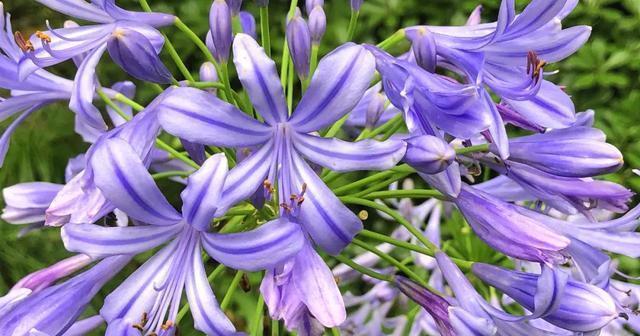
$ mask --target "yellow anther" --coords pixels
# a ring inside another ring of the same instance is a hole
[[[16,43],[20,49],[24,52],[30,52],[34,51],[34,47],[31,41],[25,39],[21,33],[20,31],[16,31],[14,35],[14,38]]]
[[[45,33],[40,31],[36,31],[35,35],[41,40],[46,43],[51,43],[51,37]]]

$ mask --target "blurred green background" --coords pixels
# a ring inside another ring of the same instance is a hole
[[[640,50],[640,0],[583,0],[571,16],[564,21],[564,26],[589,25],[594,28],[590,40],[577,54],[555,66],[560,72],[548,79],[564,85],[573,98],[578,111],[594,108],[597,118],[596,125],[608,134],[609,141],[621,149],[626,159],[625,167],[618,173],[607,177],[640,192],[640,178],[631,173],[631,168],[640,167],[640,117],[640,62],[637,57]],[[73,115],[64,105],[60,104],[42,110],[29,118],[15,134],[4,166],[0,171],[0,188],[27,181],[42,181],[63,182],[65,165],[68,159],[84,151],[88,146],[73,132]],[[484,21],[492,20],[497,16],[498,0],[364,0],[355,41],[377,43],[399,28],[420,23],[461,25],[476,5],[482,4],[485,9],[483,16]],[[18,228],[0,221],[0,295],[5,292],[21,277],[37,269],[48,265],[68,255],[60,243],[58,229],[36,231],[23,237],[17,237]],[[5,10],[12,13],[14,29],[28,34],[45,28],[44,19],[50,19],[53,26],[60,26],[66,18],[30,0],[4,0]],[[208,25],[208,10],[212,0],[148,0],[154,10],[174,13],[201,36],[205,35]],[[346,32],[349,19],[349,0],[324,0],[328,21],[328,30],[323,42],[322,54],[346,40]],[[197,74],[202,57],[192,44],[178,31],[171,27],[164,29],[193,73]],[[273,55],[280,55],[285,13],[289,5],[288,1],[271,1],[270,9]],[[105,57],[99,71],[101,83],[106,86],[127,77]],[[141,84],[137,100],[145,103],[152,97],[153,91]],[[74,69],[70,63],[57,67],[52,71],[68,77],[73,76]],[[249,315],[256,302],[247,295],[247,304],[239,307]],[[118,1],[123,7],[137,10],[139,6],[135,0]],[[253,1],[245,0],[245,8],[257,16],[257,10]],[[169,68],[178,76],[178,72],[169,58],[163,55]],[[224,285],[216,287],[216,292],[224,293]],[[9,125],[6,121],[0,124],[0,130]],[[99,298],[93,308],[99,310]],[[520,7],[528,1],[518,1]]]

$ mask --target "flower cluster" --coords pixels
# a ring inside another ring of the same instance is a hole
[[[75,115],[75,130],[91,146],[68,163],[64,184],[30,182],[4,188],[4,221],[25,226],[22,232],[58,227],[65,249],[78,254],[24,277],[0,301],[0,335],[78,335],[105,325],[106,335],[178,335],[189,310],[195,329],[208,335],[237,335],[237,316],[228,311],[235,289],[248,273],[260,278],[258,310],[250,329],[255,335],[263,331],[262,305],[266,303],[274,332],[282,319],[285,328],[301,335],[321,335],[326,328],[361,335],[420,333],[451,335],[595,334],[640,326],[633,312],[640,293],[617,268],[616,255],[640,256],[639,207],[629,209],[633,193],[621,185],[596,178],[622,168],[622,155],[593,124],[593,111],[578,113],[565,89],[553,83],[546,66],[572,55],[589,39],[590,26],[562,27],[578,0],[533,0],[518,14],[513,0],[502,0],[496,22],[481,23],[482,6],[472,12],[465,26],[406,26],[376,46],[346,41],[318,59],[328,20],[324,1],[307,0],[303,12],[293,0],[287,18],[280,67],[272,57],[268,1],[256,1],[261,24],[235,0],[212,0],[207,37],[202,40],[176,16],[152,12],[145,0],[142,12],[123,9],[112,0],[36,0],[51,9],[84,21],[82,25],[68,20],[62,28],[47,27],[27,37],[13,28],[0,3],[0,87],[9,91],[0,103],[0,121],[18,115],[0,137],[0,165],[7,152],[11,134],[29,115],[51,103],[64,101]],[[150,82],[159,94],[144,106],[136,101],[136,84],[126,81],[103,87],[96,71],[105,51],[116,65],[138,82]],[[174,25],[202,51],[205,58],[196,80],[161,28]],[[465,219],[464,227],[490,251],[491,258],[469,258],[452,247],[458,233],[447,229],[457,213]],[[97,316],[84,313],[95,295],[134,259],[140,266],[108,293]],[[237,270],[220,304],[210,283],[227,268]],[[357,211],[347,205],[374,209],[397,227],[390,231],[370,224],[366,210]],[[179,200],[167,198],[155,181],[166,178],[183,185]],[[70,59],[77,67],[75,78],[67,80],[46,69]],[[363,1],[351,1],[351,21],[346,35],[353,37]],[[158,55],[165,48],[185,80],[178,81]],[[358,279],[372,289],[363,294],[340,291]],[[391,255],[410,251],[408,259],[400,261]],[[367,251],[353,259],[354,246]],[[431,198],[416,207],[411,199]],[[233,72],[241,86],[231,87]],[[396,182],[414,175],[399,188]]]

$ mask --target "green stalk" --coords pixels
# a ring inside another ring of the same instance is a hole
[[[271,57],[271,43],[270,39],[269,20],[269,13],[268,6],[259,8],[260,17],[261,35],[262,45],[266,53],[269,58]]]
[[[257,303],[256,310],[254,316],[251,335],[254,336],[259,336],[263,334],[263,328],[262,324],[263,322],[264,300],[264,296],[260,295]]]
[[[207,82],[191,81],[187,84],[191,87],[202,89],[208,89],[213,88],[220,89],[224,89],[226,88],[224,84],[219,82]]]
[[[176,17],[174,22],[174,26],[185,34],[201,51],[205,55],[206,59],[216,65],[218,64],[211,52],[203,41],[185,24],[180,19]],[[142,0],[140,1],[144,1],[146,0]]]
[[[399,261],[387,254],[379,250],[375,247],[364,242],[356,238],[355,237],[352,241],[353,244],[373,253],[380,257],[383,260],[391,264],[403,272],[413,280],[432,291],[436,292],[435,290],[431,289],[427,282],[423,278],[419,276],[406,266]]]
[[[310,69],[309,80],[311,79],[314,73],[317,68],[318,62],[319,49],[319,45],[313,44],[312,47],[311,52]]]
[[[144,106],[141,105],[134,101],[130,99],[126,96],[120,93],[119,93],[115,95],[113,99],[131,107],[135,110],[139,112],[143,110]],[[114,106],[109,105],[112,107]],[[129,119],[128,117],[127,120]]]
[[[331,138],[335,136],[347,120],[349,116],[349,112],[333,124],[323,137]]]
[[[403,226],[425,246],[431,250],[436,251],[440,249],[423,235],[422,232],[405,219],[405,218],[396,211],[383,204],[380,204],[373,201],[354,197],[344,196],[339,198],[342,202],[350,204],[355,204],[372,208],[378,210],[387,214]]]
[[[335,327],[331,328],[331,330],[332,336],[340,336],[340,332],[338,327]]]
[[[349,24],[348,29],[348,37],[347,41],[352,41],[357,25],[357,23],[359,15],[359,11],[351,11],[351,15]]]
[[[351,195],[351,196],[363,198],[368,198],[370,197],[365,197],[371,193],[379,191],[381,189],[388,188],[389,185],[410,175],[410,173],[399,173],[381,182],[375,184],[360,192]]]
[[[277,320],[271,320],[271,336],[279,336],[279,321]]]
[[[220,305],[222,311],[226,310],[231,302],[231,300],[236,289],[244,273],[243,271],[237,271]]]
[[[150,175],[152,176],[154,180],[157,180],[165,178],[176,177],[186,177],[190,176],[193,172],[185,171],[167,171],[163,172]]]
[[[374,271],[368,268],[362,266],[354,262],[351,258],[340,255],[335,256],[331,256],[334,258],[355,270],[360,273],[382,281],[390,282],[393,281],[392,277],[388,275],[382,274]]]
[[[293,86],[295,78],[295,70],[292,63],[290,63],[288,71],[289,72],[288,76],[287,87],[287,103],[289,114],[291,114],[293,110]]]
[[[287,82],[289,74],[290,56],[287,41],[285,37],[283,44],[282,59],[281,57],[282,62],[281,67],[280,77],[283,89],[287,89]],[[291,0],[290,7],[286,17],[287,22],[293,16],[298,0]]]
[[[333,190],[336,195],[343,195],[350,191],[390,177],[391,176],[397,173],[412,173],[416,171],[406,164],[404,164],[395,167],[389,170],[376,173],[365,178],[348,184],[337,188]]]
[[[404,29],[400,29],[393,34],[388,38],[378,44],[377,47],[383,50],[387,51],[391,48],[404,40],[405,40],[405,33]]]
[[[166,48],[170,56],[174,62],[185,79],[189,81],[194,81],[194,79],[190,72],[184,63],[173,45],[166,34],[163,33]]]
[[[411,190],[392,190],[378,191],[369,193],[361,197],[368,199],[375,199],[398,198],[431,198],[446,199],[446,197],[436,190],[424,189],[413,189]]]
[[[480,144],[480,145],[458,148],[456,150],[456,154],[465,154],[477,152],[485,152],[489,151],[489,144]]]

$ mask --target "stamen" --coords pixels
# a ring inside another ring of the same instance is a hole
[[[41,31],[36,31],[35,35],[44,43],[51,43],[51,37],[45,33]]]
[[[275,190],[273,187],[272,183],[267,179],[265,179],[264,183],[263,181],[263,186],[266,191],[270,194],[273,194]]]
[[[14,38],[16,43],[20,49],[24,52],[32,52],[35,50],[33,45],[30,41],[25,39],[21,33],[20,31],[16,31],[14,35]]]
[[[534,51],[529,51],[527,57],[527,73],[529,73],[534,81],[538,81],[545,65],[547,64],[547,62],[539,58]]]
[[[167,322],[160,327],[164,330],[168,330],[174,326],[174,323],[171,321],[165,321]]]

